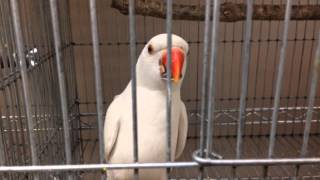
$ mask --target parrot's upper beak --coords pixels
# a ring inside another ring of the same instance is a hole
[[[178,82],[182,77],[182,71],[184,60],[184,54],[182,49],[177,47],[173,47],[171,51],[172,62],[171,65],[171,80],[173,80],[173,82]],[[162,54],[162,57],[160,63],[160,74],[163,79],[166,79],[167,77],[167,50],[164,50]]]

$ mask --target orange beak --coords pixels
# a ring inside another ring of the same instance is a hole
[[[171,67],[172,79],[174,82],[178,82],[181,79],[182,75],[182,69],[184,61],[184,54],[181,48],[175,47],[173,47],[171,51],[171,55],[172,59]],[[167,50],[164,50],[163,54],[162,55],[160,67],[160,71],[161,75],[162,75],[166,74],[167,60]]]

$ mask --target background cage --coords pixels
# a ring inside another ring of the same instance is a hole
[[[115,95],[120,93],[130,79],[130,41],[128,16],[111,7],[111,0],[98,0],[95,8],[90,7],[89,0],[26,0],[22,1],[4,0],[0,2],[0,60],[1,65],[0,88],[0,112],[1,116],[0,127],[0,147],[1,179],[64,179],[71,177],[78,179],[99,179],[101,175],[100,168],[87,166],[75,166],[71,173],[62,170],[64,166],[49,167],[57,170],[41,172],[41,167],[33,171],[29,165],[62,165],[68,162],[72,164],[100,164],[98,134],[95,67],[93,49],[96,42],[100,51],[100,63],[101,70],[103,114]],[[266,169],[265,164],[257,164],[268,157],[269,137],[270,133],[277,73],[285,23],[284,20],[253,20],[250,41],[246,41],[245,35],[247,26],[245,20],[231,22],[218,22],[216,51],[215,98],[213,129],[213,150],[230,161],[228,166],[222,164],[227,161],[212,160],[217,164],[204,168],[203,178],[228,178],[261,179],[267,177],[274,179],[306,178],[315,179],[320,177],[319,103],[320,92],[317,88],[312,113],[310,136],[307,157],[315,163],[301,166],[296,163],[288,165],[277,162]],[[289,20],[289,26],[282,88],[279,104],[274,154],[273,158],[283,158],[294,160],[300,157],[308,106],[308,100],[316,51],[318,44],[319,20]],[[188,163],[177,164],[170,174],[170,178],[197,178],[201,172],[198,165],[192,157],[193,152],[199,148],[199,137],[201,128],[201,97],[205,27],[209,27],[209,37],[207,44],[211,44],[212,26],[202,21],[172,20],[172,31],[186,39],[190,45],[189,64],[181,93],[187,108],[189,119],[189,128],[187,145],[183,155],[179,160]],[[246,104],[243,137],[242,159],[252,159],[256,160],[249,166],[241,166],[231,161],[236,159],[237,134],[239,109],[243,69],[243,52],[245,42],[250,42],[247,92],[245,96]],[[135,15],[136,51],[138,55],[149,39],[155,35],[166,31],[166,20],[149,16]],[[61,60],[60,66],[64,68],[65,94],[61,94],[57,57]],[[94,21],[90,21],[90,13],[97,14],[98,33],[93,33],[99,41],[92,41],[92,33],[90,28],[94,26]],[[287,1],[255,0],[254,5],[287,5]],[[181,0],[173,3],[200,6],[206,6],[205,1]],[[318,8],[319,1],[314,0],[302,1],[290,1],[294,5],[313,5]],[[221,5],[226,2],[244,4],[248,1],[220,1]],[[24,87],[22,81],[24,74],[29,87]],[[17,29],[21,31],[21,39],[17,38]],[[66,156],[67,144],[69,145],[70,155]],[[66,103],[63,113],[62,100]],[[25,101],[25,92],[30,101]],[[29,132],[28,121],[32,126]],[[55,47],[60,38],[59,47]],[[70,138],[66,137],[66,133],[70,133]],[[208,52],[213,50],[208,45]],[[28,106],[31,113],[27,114]]]

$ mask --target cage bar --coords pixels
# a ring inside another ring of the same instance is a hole
[[[290,19],[292,2],[291,0],[287,0],[286,10],[285,14],[284,27],[282,40],[282,44],[280,54],[280,59],[278,67],[276,84],[275,91],[274,103],[272,117],[272,122],[270,134],[269,148],[268,155],[269,158],[272,158],[274,151],[275,139],[277,122],[278,114],[280,103],[280,99],[282,83],[284,71],[287,44],[288,36],[288,31]]]
[[[104,145],[103,134],[104,120],[103,115],[104,110],[103,101],[103,97],[102,92],[103,94],[101,75],[101,67],[100,58],[99,41],[98,30],[97,19],[96,4],[96,0],[90,0],[90,15],[91,29],[93,48],[94,69],[95,75],[95,84],[97,108],[97,117],[99,145],[99,150],[100,164],[104,163]],[[105,179],[105,175],[101,175],[101,180]]]
[[[237,159],[241,159],[243,139],[242,137],[244,129],[244,123],[246,119],[246,111],[245,113],[246,105],[246,101],[248,85],[249,66],[250,60],[250,50],[251,46],[250,45],[252,26],[252,22],[253,4],[252,0],[247,0],[246,20],[245,27],[245,31],[244,36],[245,38],[243,50],[242,74],[241,83],[242,81],[241,88],[240,103],[239,110],[238,123],[237,136],[236,157]]]
[[[66,86],[64,70],[64,66],[62,60],[61,47],[62,49],[61,43],[60,30],[58,16],[58,12],[57,1],[55,0],[50,0],[50,8],[52,25],[53,31],[54,41],[54,45],[56,57],[57,68],[58,78],[60,97],[61,108],[63,123],[63,128],[64,138],[65,148],[66,164],[71,164],[72,162],[71,147],[70,132],[70,128],[68,114],[67,94],[66,90]],[[73,179],[72,175],[68,173],[68,180]]]
[[[207,91],[208,93],[207,113],[208,119],[206,135],[207,139],[206,140],[206,157],[209,158],[212,150],[212,143],[213,127],[215,104],[215,88],[216,61],[217,55],[218,33],[219,27],[220,7],[220,0],[215,0],[214,3],[212,14],[213,18],[212,25],[211,49],[212,50],[210,59],[211,59],[210,65],[209,86]]]
[[[209,47],[208,49],[210,33],[209,31],[210,27],[210,18],[211,0],[206,0],[205,10],[204,39],[203,38],[204,44],[203,51],[203,55],[202,64],[203,62],[202,69],[202,76],[201,97],[201,108],[200,129],[200,143],[199,147],[200,157],[204,157],[205,144],[206,140],[205,135],[206,112],[207,96],[208,92],[207,91],[208,74],[207,76],[208,69],[208,65]],[[199,174],[198,179],[203,179],[204,168],[200,166],[200,170]]]
[[[315,98],[316,94],[318,79],[318,73],[320,65],[320,34],[319,32],[318,40],[318,44],[315,57],[314,63],[312,69],[312,76],[310,89],[309,93],[308,108],[306,118],[305,128],[304,130],[303,141],[301,149],[301,153],[300,155],[301,157],[305,157],[307,153],[308,149],[309,138],[310,134],[311,122],[313,114],[313,110],[312,108],[314,105]]]
[[[167,162],[163,163],[139,163],[117,164],[89,164],[67,165],[52,165],[20,166],[0,166],[0,172],[34,172],[65,171],[98,171],[104,168],[111,169],[130,169],[139,168],[143,169],[156,168],[189,168],[198,167],[200,163],[194,162]],[[309,165],[316,164],[320,163],[320,158],[287,158],[261,159],[213,159],[199,158],[198,156],[194,156],[197,160],[199,162],[206,166],[259,166],[266,165],[270,166],[279,165],[297,165],[295,164],[304,165]]]
[[[35,136],[33,130],[34,126],[33,122],[31,106],[30,90],[27,72],[25,54],[24,56],[23,50],[24,52],[24,44],[21,29],[21,24],[19,12],[18,4],[16,0],[11,0],[11,8],[13,20],[14,30],[15,34],[16,44],[18,52],[19,62],[22,80],[23,91],[24,99],[24,105],[25,105],[28,128],[28,133],[29,137],[31,154],[32,162],[33,165],[37,165],[38,163],[36,145],[35,140]]]
[[[206,140],[204,132],[205,132],[206,114],[206,110],[207,92],[207,86],[208,78],[207,74],[208,68],[208,62],[209,50],[208,46],[209,44],[209,40],[210,32],[209,34],[210,18],[210,6],[211,2],[210,0],[206,0],[205,19],[204,38],[203,58],[203,63],[202,70],[203,68],[202,74],[202,78],[201,97],[201,120],[200,139],[200,156],[204,158],[205,144],[205,140]]]
[[[166,109],[166,140],[167,144],[166,153],[166,161],[168,162],[172,161],[171,144],[171,139],[172,135],[171,131],[171,127],[172,103],[172,88],[171,79],[172,71],[171,73],[172,55],[171,57],[172,51],[171,52],[172,44],[172,0],[167,0],[166,18],[166,22],[167,42],[167,68],[166,66],[167,72],[167,76],[166,80],[167,88],[167,97],[166,102],[167,100]],[[167,179],[169,180],[169,178],[170,168],[167,168]]]
[[[26,59],[24,53],[24,45],[21,28],[21,24],[18,4],[16,0],[12,0],[10,1],[11,5],[11,11],[13,19],[13,26],[14,30],[15,38],[18,54],[18,58],[20,69],[22,81],[23,93],[25,109],[25,111],[27,118],[28,138],[29,136],[30,149],[31,155],[32,165],[37,165],[38,163],[37,152],[36,148],[35,135],[33,130],[34,126],[33,122],[31,105],[30,90],[26,64]],[[34,174],[34,179],[38,180],[39,178],[38,173]],[[12,64],[11,67],[12,69]]]
[[[132,103],[133,131],[133,147],[134,163],[136,163],[139,161],[138,152],[138,131],[137,120],[138,122],[137,115],[137,92],[136,84],[137,86],[136,79],[136,70],[135,66],[136,62],[136,38],[135,11],[135,0],[129,0],[129,24],[130,44],[130,51],[131,71],[131,77],[132,79],[131,84],[132,92],[131,90],[132,96]],[[134,169],[134,179],[137,180],[139,179],[139,173],[138,169]]]

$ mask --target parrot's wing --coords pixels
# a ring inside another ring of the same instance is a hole
[[[182,106],[180,114],[178,129],[178,135],[176,151],[175,157],[176,159],[180,157],[184,149],[186,142],[187,137],[188,123],[187,113],[186,108],[183,102],[181,102],[181,106]]]
[[[120,113],[119,104],[120,102],[117,97],[116,97],[110,105],[107,111],[105,120],[104,131],[104,138],[105,158],[108,162],[109,159],[114,146],[117,139],[118,134],[120,125]]]

